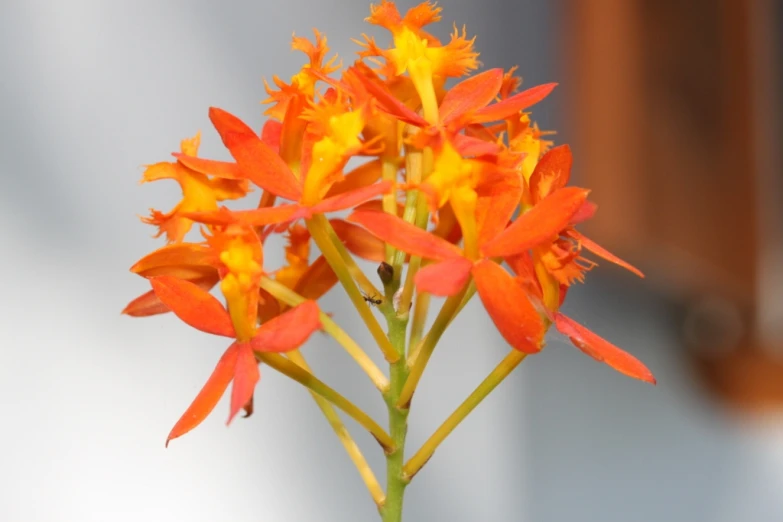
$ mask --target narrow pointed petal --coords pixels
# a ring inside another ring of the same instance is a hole
[[[253,398],[253,393],[256,385],[260,378],[260,374],[255,356],[249,343],[236,343],[237,356],[234,370],[230,409],[229,416],[227,422],[228,425],[240,410]]]
[[[433,260],[440,261],[463,256],[460,248],[401,219],[388,213],[362,210],[354,212],[348,217],[348,221],[362,225],[379,238],[399,249],[412,255],[416,255]]]
[[[171,311],[166,305],[162,303],[153,290],[150,290],[130,302],[121,313],[127,315],[134,317],[144,317],[166,313]],[[175,274],[164,274],[167,275],[173,275],[178,278],[188,280],[204,290],[209,291],[219,280],[219,276],[216,270],[208,276],[197,277],[193,279],[183,278]]]
[[[190,279],[203,276],[217,271],[214,267],[215,259],[208,246],[203,244],[185,243],[177,243],[164,246],[143,257],[131,267],[130,271],[144,277],[151,277],[157,275],[166,275],[175,276],[182,279]]]
[[[379,263],[385,260],[385,243],[365,229],[359,226],[340,219],[332,219],[330,222],[336,234],[345,245],[350,252],[366,260],[373,261]]]
[[[511,179],[501,181],[490,187],[482,187],[477,189],[478,197],[475,211],[479,237],[478,241],[480,246],[499,235],[508,225],[519,204],[522,193],[522,188],[519,183],[519,177],[515,176]],[[486,190],[489,195],[484,195]]]
[[[505,256],[514,255],[540,244],[554,240],[561,231],[566,228],[573,215],[581,206],[590,191],[575,187],[567,187],[557,191],[544,199],[527,212],[521,215],[507,228],[501,233],[482,247],[482,252],[486,257]]]
[[[475,75],[457,84],[447,92],[441,104],[439,112],[441,123],[445,126],[461,116],[485,107],[495,99],[502,85],[503,77],[503,69],[495,68]]]
[[[346,192],[323,200],[310,208],[310,215],[339,211],[351,208],[390,191],[393,183],[389,181],[384,181],[377,184],[357,189],[350,192]]]
[[[121,313],[127,315],[134,317],[144,317],[166,313],[171,310],[166,305],[162,303],[153,290],[151,290],[134,299],[123,309]]]
[[[236,344],[232,344],[223,355],[207,381],[195,399],[175,425],[168,436],[166,442],[167,447],[170,441],[183,435],[196,427],[210,414],[225,392],[234,375],[238,351]]]
[[[192,170],[203,174],[215,176],[221,178],[237,180],[246,179],[242,171],[236,163],[213,160],[178,153],[171,154],[181,163],[188,168]]]
[[[567,235],[574,239],[584,248],[604,259],[628,270],[640,277],[644,279],[644,274],[638,269],[629,263],[616,256],[580,233],[574,230],[570,230]]]
[[[414,280],[418,291],[428,293],[439,296],[451,296],[457,294],[467,283],[471,271],[472,263],[467,259],[460,257],[446,260],[441,262],[429,264],[417,272]]]
[[[216,211],[208,212],[190,212],[182,214],[190,219],[197,222],[210,225],[219,225],[224,226],[235,223],[240,223],[251,226],[262,226],[270,224],[283,223],[292,220],[299,214],[304,214],[303,207],[297,204],[282,204],[272,207],[264,207],[250,210],[234,211],[230,211],[226,207],[222,207]]]
[[[555,191],[566,186],[569,179],[573,160],[571,151],[569,145],[562,145],[553,148],[544,154],[537,163],[530,179],[530,188],[532,195],[532,200],[534,204],[538,202]]]
[[[328,292],[338,281],[336,274],[323,256],[319,256],[306,270],[294,287],[294,291],[303,297],[307,299],[317,300]]]
[[[307,301],[260,326],[256,335],[250,342],[253,350],[261,352],[285,352],[293,350],[302,345],[313,332],[321,328],[320,313],[318,306],[314,301]]]
[[[555,82],[538,86],[528,89],[506,99],[476,111],[471,119],[471,123],[483,123],[500,120],[527,108],[543,100],[557,85]]]
[[[597,210],[597,205],[589,200],[586,200],[573,216],[569,222],[569,226],[574,226],[579,224],[592,218],[595,214]]]
[[[562,314],[558,313],[555,316],[555,326],[563,334],[567,336],[576,347],[599,362],[603,362],[624,375],[656,385],[656,379],[648,368],[640,361],[631,355],[597,335],[591,331]]]
[[[229,314],[220,302],[213,296],[193,283],[168,276],[160,276],[149,279],[158,298],[181,319],[191,326],[204,332],[227,337],[233,337],[235,333]]]
[[[355,75],[367,90],[376,100],[382,109],[402,121],[420,127],[428,127],[427,121],[400,101],[380,83],[369,78],[360,72],[354,71]]]
[[[500,151],[500,147],[497,143],[462,134],[456,134],[450,138],[454,147],[461,156],[466,157],[497,156]]]
[[[254,131],[236,117],[225,111],[215,108],[210,108],[210,118],[221,136],[223,142],[233,156],[242,172],[244,178],[249,180],[263,189],[290,200],[297,201],[301,198],[302,190],[301,186],[290,169],[277,153],[257,136]]]
[[[375,184],[381,178],[382,172],[382,162],[379,158],[365,163],[346,174],[344,179],[333,184],[327,193],[326,198],[353,191],[357,189]]]
[[[281,122],[269,118],[263,125],[261,135],[261,140],[273,150],[274,152],[279,153],[282,129],[283,126]]]
[[[514,348],[525,353],[535,353],[541,350],[545,331],[543,323],[539,314],[535,309],[521,285],[499,265],[489,260],[482,260],[473,266],[472,275],[482,302],[497,328],[506,341]]]

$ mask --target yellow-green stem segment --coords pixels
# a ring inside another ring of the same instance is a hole
[[[394,451],[386,452],[387,466],[387,485],[386,498],[380,511],[383,522],[401,522],[404,492],[408,482],[403,473],[404,453],[404,448],[407,430],[408,407],[397,407],[400,394],[408,375],[408,370],[405,357],[405,344],[407,320],[398,317],[394,310],[390,309],[386,314],[389,330],[389,338],[400,357],[398,361],[390,365],[390,388],[385,397],[387,405],[389,418],[389,432],[394,444]]]
[[[321,410],[350,457],[377,506],[380,508],[384,500],[384,493],[375,475],[358,446],[353,439],[336,411],[328,401],[310,389],[311,395]],[[289,359],[309,372],[312,373],[303,355],[297,349],[287,354]]]
[[[448,298],[443,305],[430,330],[414,352],[410,354],[410,372],[404,386],[397,403],[400,406],[408,406],[429,359],[442,335],[458,311],[466,291],[467,285],[461,292]]]
[[[329,316],[323,312],[320,312],[320,318],[324,331],[335,339],[355,361],[368,376],[378,390],[384,393],[388,390],[389,384],[388,379],[361,347]],[[276,298],[290,306],[296,306],[303,303],[306,299],[281,283],[267,277],[261,277],[260,286]]]
[[[365,301],[342,257],[328,235],[326,219],[323,215],[317,215],[307,220],[307,226],[320,251],[334,271],[357,311],[381,350],[386,360],[391,363],[398,361],[401,357],[392,345]]]
[[[351,402],[303,368],[280,354],[264,352],[256,352],[257,357],[269,366],[306,387],[326,399],[347,414],[373,435],[383,448],[386,453],[395,450],[395,442],[386,431],[363,411]]]
[[[403,474],[405,479],[410,480],[432,456],[437,448],[465,417],[473,411],[482,401],[490,393],[523,361],[527,354],[513,349],[465,400],[443,423],[403,467]]]

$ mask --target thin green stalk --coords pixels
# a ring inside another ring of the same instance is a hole
[[[269,366],[306,387],[329,401],[356,421],[376,438],[386,452],[393,451],[396,447],[395,442],[386,431],[363,411],[347,399],[300,366],[280,354],[264,352],[256,352],[257,357]]]
[[[430,330],[419,346],[416,352],[409,355],[410,365],[410,372],[397,402],[398,407],[408,405],[430,357],[442,335],[456,314],[465,294],[467,286],[461,292],[448,298],[443,305]]]
[[[527,354],[513,349],[452,414],[443,423],[403,467],[403,475],[409,482],[413,477],[432,456],[437,448],[465,417],[469,414],[523,361]]]
[[[338,342],[368,376],[378,390],[384,393],[388,390],[389,384],[388,379],[361,347],[326,313],[321,312],[319,316],[324,330]],[[296,306],[303,303],[306,299],[284,285],[267,277],[262,277],[260,286],[278,299],[290,306]]]
[[[307,221],[307,226],[314,240],[329,264],[334,271],[360,316],[383,353],[386,360],[391,363],[396,362],[400,356],[392,345],[372,312],[365,302],[364,297],[359,290],[342,257],[329,237],[326,227],[324,215],[317,215]]]
[[[384,501],[384,493],[375,475],[358,446],[353,439],[336,411],[325,398],[310,390],[310,393],[321,410],[351,459],[379,509]],[[304,357],[297,349],[287,354],[289,359],[311,373],[312,372]]]
[[[392,344],[398,352],[400,358],[398,362],[391,364],[390,376],[391,376],[390,388],[385,397],[389,415],[389,424],[390,436],[394,442],[395,450],[386,453],[387,465],[387,485],[386,498],[380,511],[383,522],[401,522],[404,494],[408,481],[403,474],[404,448],[407,430],[408,407],[397,407],[401,391],[408,376],[408,370],[405,358],[405,343],[407,320],[399,318],[393,309],[386,314],[389,328],[389,338]]]

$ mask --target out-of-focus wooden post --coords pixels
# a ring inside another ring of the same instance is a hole
[[[655,283],[684,305],[683,337],[706,381],[726,398],[747,406],[783,403],[783,336],[768,325],[775,323],[776,297],[768,291],[775,273],[774,252],[783,247],[783,237],[769,237],[783,204],[783,192],[770,197],[783,170],[780,159],[780,87],[772,88],[781,52],[776,30],[775,1],[695,0],[688,2],[662,2],[655,0],[606,0],[586,2],[571,0],[563,11],[566,39],[563,61],[571,98],[568,113],[574,126],[575,174],[589,188],[600,209],[587,231],[595,240],[646,269]]]

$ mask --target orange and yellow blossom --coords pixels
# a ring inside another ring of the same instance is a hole
[[[190,212],[203,212],[217,210],[219,201],[243,198],[248,192],[248,181],[234,178],[235,172],[197,172],[178,162],[160,162],[147,167],[142,178],[142,183],[166,179],[173,179],[179,183],[183,193],[183,198],[170,212],[164,213],[153,209],[149,218],[141,218],[143,222],[157,226],[158,231],[155,237],[165,234],[168,242],[181,242],[192,226],[192,221],[183,215]],[[200,134],[181,142],[181,153],[190,156],[196,156],[200,142]]]
[[[142,221],[155,225],[168,244],[142,257],[130,270],[147,280],[152,289],[131,301],[122,312],[137,317],[172,312],[191,327],[231,340],[203,387],[170,432],[166,443],[194,429],[209,415],[231,384],[229,423],[243,407],[250,414],[261,361],[309,388],[359,470],[385,522],[401,522],[402,491],[452,429],[527,356],[543,350],[546,331],[553,326],[586,354],[633,378],[655,384],[653,374],[637,359],[561,313],[569,288],[595,266],[586,251],[642,276],[638,270],[600,247],[575,229],[597,210],[588,199],[589,189],[568,186],[573,157],[568,146],[554,147],[527,111],[550,94],[557,84],[547,83],[517,92],[521,82],[512,70],[492,69],[473,74],[479,63],[473,39],[456,27],[446,43],[425,30],[441,18],[441,9],[426,1],[402,14],[390,0],[371,6],[368,22],[392,33],[388,48],[364,35],[358,61],[345,67],[329,54],[326,38],[316,30],[314,40],[295,36],[290,47],[306,55],[306,62],[287,82],[276,76],[266,84],[267,120],[259,132],[226,110],[209,108],[209,117],[232,160],[222,161],[197,157],[200,135],[183,141],[174,161],[147,166],[142,182],[174,178],[182,188],[182,200],[169,212],[154,211]],[[405,448],[406,418],[417,386],[437,342],[475,292],[511,351],[473,392],[411,457]],[[297,349],[319,328],[341,344],[380,391],[389,411],[388,431],[318,378]],[[387,377],[331,315],[315,303],[339,281],[390,366]],[[388,472],[385,492],[331,405],[343,410],[376,438],[385,452]],[[276,266],[265,266],[265,252],[282,234],[285,260]],[[356,257],[380,263],[381,290],[371,283]],[[427,332],[429,294],[448,297]],[[263,193],[238,210],[219,205],[246,196],[253,183]],[[184,241],[194,223],[200,224],[201,242]],[[376,314],[382,314],[389,329],[382,328]],[[348,218],[330,214],[348,210]]]
[[[262,275],[263,254],[260,240],[251,228],[230,224],[225,230],[218,230],[207,239],[212,252],[219,259],[218,271],[221,276],[220,288],[227,302],[226,308],[215,298],[194,284],[172,276],[157,276],[150,279],[154,291],[160,301],[186,323],[204,332],[236,339],[225,352],[202,390],[171,431],[167,442],[188,432],[201,423],[219,401],[229,384],[233,382],[229,423],[242,407],[250,403],[255,386],[260,376],[254,352],[284,352],[296,349],[316,330],[321,327],[318,308],[313,301],[308,301],[258,326],[259,281]]]

